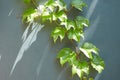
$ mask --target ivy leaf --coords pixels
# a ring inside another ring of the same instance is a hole
[[[30,9],[27,9],[24,13],[22,17],[22,21],[24,21],[26,19],[28,20],[25,22],[29,22],[33,21],[33,20],[36,16],[37,12],[36,14],[37,10],[33,8],[28,8]]]
[[[57,15],[59,16],[57,16],[60,21],[62,22],[67,21],[67,15],[62,11]]]
[[[72,1],[71,5],[77,9],[81,11],[83,10],[81,9],[85,6],[87,6],[86,3],[83,2],[83,0],[72,0]]]
[[[100,56],[94,55],[92,60],[91,63],[92,67],[95,68],[100,74],[104,69],[104,60],[103,62],[102,58],[98,57]]]
[[[79,15],[76,19],[76,24],[79,29],[83,29],[84,26],[88,27],[89,25],[89,20],[84,17],[80,16]]]
[[[78,42],[79,42],[81,37],[85,37],[83,35],[83,32],[81,30],[77,29],[73,30],[75,29],[70,29],[68,32],[68,39],[72,39]]]
[[[71,28],[75,29],[75,22],[71,20],[68,20],[67,22],[67,26],[65,26],[67,30],[70,30]]]
[[[60,51],[57,56],[57,58],[60,58],[60,63],[63,67],[63,63],[64,64],[67,62],[71,62],[72,60],[70,59],[74,59],[71,57],[74,57],[76,55],[75,52],[74,52],[69,48],[65,48],[61,50]]]
[[[92,44],[87,42],[85,43],[84,43],[80,49],[85,55],[87,57],[92,59],[92,52],[96,54],[97,56],[98,54],[98,48],[95,48],[97,47]]]
[[[51,35],[53,38],[53,39],[55,43],[58,38],[59,36],[61,41],[62,41],[62,40],[65,36],[65,32],[66,32],[65,28],[61,27],[57,27],[52,31]]]
[[[88,63],[84,61],[85,62],[80,62],[76,61],[76,64],[73,64],[72,67],[72,75],[77,74],[80,78],[85,74],[89,74],[89,67]]]
[[[30,0],[22,0],[24,1],[24,3],[28,4],[32,1]]]

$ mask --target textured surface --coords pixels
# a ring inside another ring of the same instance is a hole
[[[22,60],[18,63],[11,77],[9,77],[10,71],[13,65],[14,61],[15,60],[19,50],[22,43],[21,37],[24,30],[24,26],[21,22],[20,16],[24,7],[22,0],[1,0],[0,3],[0,54],[0,80],[67,80],[71,80],[71,74],[67,74],[68,71],[69,73],[69,67],[63,68],[61,67],[55,57],[56,57],[56,53],[63,45],[58,43],[58,45],[54,45],[49,37],[51,30],[50,26],[51,27],[52,25],[47,26],[47,27],[42,29],[39,33],[37,41],[26,51],[24,55]],[[105,61],[106,65],[105,69],[102,74],[98,75],[97,74],[96,80],[118,80],[119,78],[120,68],[120,64],[118,61],[120,60],[119,55],[120,57],[119,51],[120,45],[119,41],[120,41],[119,33],[120,34],[119,28],[120,22],[119,23],[120,15],[119,17],[120,11],[119,7],[120,1],[118,0],[114,0],[116,1],[110,0],[86,0],[90,7],[89,8],[86,12],[86,16],[90,19],[91,23],[91,26],[86,34],[86,41],[89,41],[94,43],[100,50],[100,54]]]

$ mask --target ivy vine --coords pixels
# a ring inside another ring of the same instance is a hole
[[[74,49],[66,47],[59,51],[57,57],[59,59],[60,63],[62,66],[66,63],[67,63],[71,66],[72,74],[73,75],[77,74],[80,79],[81,80],[85,80],[90,79],[88,80],[92,80],[94,79],[87,76],[91,73],[90,71],[91,67],[96,70],[100,73],[103,71],[104,67],[104,62],[100,56],[99,55],[98,51],[99,51],[97,47],[91,43],[87,42],[82,43],[82,46],[78,47],[79,46],[74,45],[74,41],[80,43],[82,38],[84,41],[84,29],[89,26],[89,20],[83,16],[82,15],[78,16],[76,16],[72,19],[69,18],[68,14],[73,7],[81,12],[83,11],[83,7],[87,6],[85,2],[82,0],[71,0],[71,8],[68,8],[67,7],[66,2],[65,4],[64,0],[49,0],[44,3],[45,4],[38,5],[36,1],[34,0],[24,0],[25,3],[30,6],[23,14],[22,19],[22,21],[27,23],[28,25],[28,26],[23,34],[22,38],[23,40],[23,44],[19,52],[15,62],[11,71],[11,75],[16,65],[21,59],[23,55],[24,51],[26,51],[32,43],[36,40],[38,31],[39,31],[45,26],[40,24],[44,24],[46,22],[53,23],[53,22],[57,25],[53,31],[51,32],[51,36],[53,39],[53,40],[55,44],[57,40],[60,39],[60,43],[66,37],[71,41],[74,46]],[[29,30],[31,30],[31,33],[29,33]],[[81,57],[85,56],[84,57],[84,58]]]

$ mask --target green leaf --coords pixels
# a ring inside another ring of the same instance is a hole
[[[30,0],[22,0],[24,1],[24,3],[28,4],[32,1]]]
[[[61,41],[62,41],[62,40],[65,36],[65,32],[66,32],[65,28],[61,27],[57,27],[52,31],[51,35],[53,38],[53,39],[55,43],[58,38],[59,36]]]
[[[80,78],[85,74],[89,74],[89,67],[88,63],[84,61],[85,62],[78,62],[76,59],[75,64],[72,65],[72,75],[77,74]]]
[[[68,20],[67,22],[67,26],[65,26],[67,30],[71,29],[71,28],[75,29],[75,22],[71,20]]]
[[[30,8],[28,9],[23,13],[22,20],[23,21],[27,19],[26,23],[27,22],[30,22],[31,21],[36,17],[37,13],[36,14],[37,10],[33,8]]]
[[[84,43],[80,49],[85,55],[87,57],[92,59],[92,52],[96,54],[96,55],[100,55],[98,53],[98,48],[95,48],[97,47],[92,44],[87,42],[85,43]]]
[[[89,25],[89,20],[84,17],[80,16],[79,16],[74,20],[76,20],[76,24],[79,29],[83,29],[84,26],[88,27]]]
[[[92,60],[91,63],[92,67],[95,68],[100,74],[104,69],[104,65],[105,65],[103,60],[101,59],[103,58],[98,57],[100,56],[94,55]]]
[[[49,6],[53,4],[54,2],[54,0],[49,0],[44,4],[47,6]]]
[[[60,61],[61,65],[65,64],[66,62],[70,62],[71,64],[71,61],[75,58],[72,58],[76,55],[75,52],[74,52],[69,48],[65,48],[61,50],[60,51],[57,56],[57,58],[60,58]]]
[[[72,1],[71,5],[77,9],[81,11],[83,10],[81,9],[85,6],[87,6],[86,3],[83,2],[83,0],[72,0]]]
[[[72,39],[78,42],[79,42],[81,37],[83,37],[83,32],[81,30],[77,29],[73,30],[75,29],[70,29],[68,32],[68,39]]]

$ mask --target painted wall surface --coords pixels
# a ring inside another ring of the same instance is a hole
[[[22,1],[23,0],[0,0],[0,80],[80,80],[78,79],[72,78],[68,66],[62,68],[59,64],[55,57],[58,50],[65,46],[71,46],[69,45],[64,45],[59,43],[56,45],[53,44],[49,36],[52,29],[51,28],[52,25],[48,25],[39,32],[37,40],[25,53],[22,59],[17,65],[12,75],[10,77],[9,75],[19,50],[22,44],[21,36],[25,28],[21,21],[21,15],[25,6]],[[85,36],[86,34],[85,40],[88,41],[92,42],[100,49],[100,53],[101,57],[105,60],[106,65],[105,69],[102,74],[96,76],[95,80],[117,80],[119,79],[120,67],[120,57],[119,59],[120,53],[120,42],[119,44],[120,38],[119,36],[120,32],[120,26],[119,28],[120,22],[120,8],[119,10],[120,4],[120,0],[86,0],[86,1],[89,6],[85,14],[90,20],[91,22],[91,27],[87,30]],[[70,0],[66,0],[64,1],[68,1]]]

